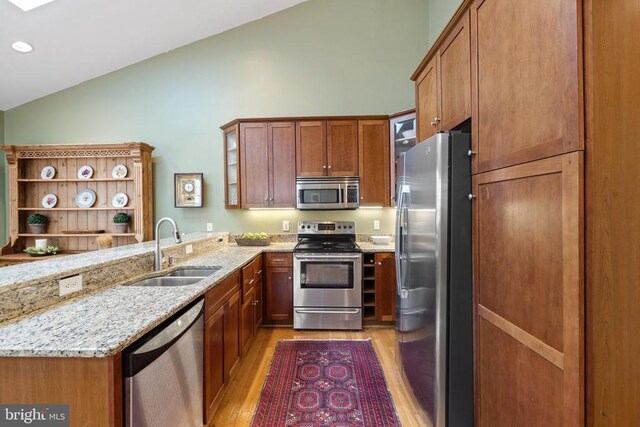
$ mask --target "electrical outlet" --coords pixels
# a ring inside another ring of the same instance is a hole
[[[282,225],[282,230],[285,231],[290,231],[290,225],[288,220],[283,220]]]
[[[373,225],[374,230],[379,230],[380,228],[380,221],[378,220],[374,220]]]
[[[207,223],[206,226],[206,230],[209,232],[213,231],[213,224],[211,223]]]
[[[63,296],[68,294],[82,290],[83,286],[82,275],[73,276],[59,280],[59,296]]]
[[[187,244],[185,248],[185,252],[187,255],[193,253],[193,245],[191,244]]]

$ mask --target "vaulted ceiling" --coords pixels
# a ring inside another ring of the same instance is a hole
[[[0,0],[0,110],[6,110],[162,53],[227,30],[298,4],[306,0],[56,0],[27,12],[23,11],[6,0]],[[14,41],[25,41],[35,46],[32,53],[19,53],[10,48]]]

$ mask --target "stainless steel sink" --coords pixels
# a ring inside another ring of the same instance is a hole
[[[201,278],[209,276],[220,270],[221,267],[215,266],[217,267],[201,268],[203,269],[189,268],[179,269],[163,276],[164,277],[196,277]]]
[[[202,280],[202,277],[153,277],[136,282],[129,285],[130,286],[185,286],[190,285]]]

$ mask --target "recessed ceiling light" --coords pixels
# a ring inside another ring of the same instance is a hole
[[[22,41],[17,41],[13,43],[12,43],[11,47],[16,51],[22,53],[28,53],[33,51],[33,46],[30,44],[26,42]]]
[[[12,3],[24,11],[28,11],[53,1],[54,0],[8,0]]]

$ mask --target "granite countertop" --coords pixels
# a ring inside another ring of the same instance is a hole
[[[235,270],[241,267],[261,252],[291,252],[296,242],[284,242],[262,247],[240,246],[233,244],[226,244],[178,263],[174,268],[184,267],[221,266],[220,270],[192,285],[172,287],[140,287],[118,284],[88,295],[83,295],[60,304],[5,323],[0,327],[0,357],[109,357],[121,351],[185,306],[204,294]],[[395,250],[393,245],[374,245],[369,242],[358,242],[364,252],[387,252]],[[121,251],[128,255],[137,252],[141,253],[150,250],[146,243]],[[106,260],[113,260],[116,255],[112,253],[100,254]]]

